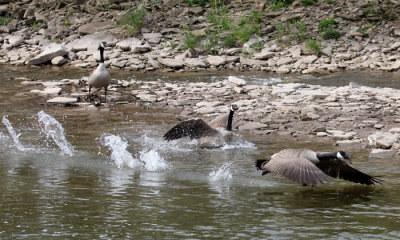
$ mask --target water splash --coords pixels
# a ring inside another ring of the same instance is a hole
[[[4,115],[2,121],[2,122],[6,127],[8,131],[14,142],[14,143],[18,150],[22,151],[26,151],[27,150],[20,142],[18,138],[19,138],[20,134],[16,134],[16,133],[10,122],[7,118],[8,117]]]
[[[53,140],[62,151],[62,152],[71,156],[73,155],[74,150],[73,146],[69,143],[65,137],[64,130],[62,126],[56,119],[51,116],[47,114],[42,110],[37,114],[38,116],[38,121],[43,130],[46,135],[47,139],[52,138]]]
[[[102,145],[107,146],[111,151],[111,160],[116,164],[118,168],[122,168],[123,166],[127,166],[133,168],[138,167],[142,167],[147,170],[154,171],[166,169],[170,167],[170,164],[162,158],[156,149],[149,150],[145,149],[139,152],[139,159],[134,158],[131,153],[127,149],[128,143],[119,136],[108,134],[102,134],[101,139]]]
[[[127,151],[128,143],[126,142],[119,136],[107,134],[103,134],[100,139],[103,145],[109,148],[111,152],[111,160],[115,163],[118,168],[122,168],[123,166],[127,166],[133,168],[140,165],[140,162],[136,159]]]
[[[170,167],[170,164],[163,159],[156,150],[153,149],[148,151],[146,150],[144,150],[140,152],[140,159],[143,164],[144,162],[144,168],[145,166],[146,170],[153,171],[162,170],[166,169]]]
[[[220,168],[216,170],[211,172],[209,175],[210,180],[213,181],[220,181],[218,180],[226,181],[230,180],[232,178],[232,174],[230,170],[232,163],[233,162],[225,162]]]

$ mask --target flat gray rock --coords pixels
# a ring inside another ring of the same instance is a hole
[[[83,25],[78,28],[78,33],[82,35],[84,35],[91,34],[96,32],[103,31],[106,29],[111,27],[112,25],[112,23],[108,22],[95,22],[97,21],[86,24]]]
[[[105,32],[99,32],[94,34],[86,35],[79,39],[73,41],[66,46],[72,49],[70,50],[77,51],[88,51],[91,53],[97,51],[100,42],[105,41],[110,45],[113,46],[118,42],[118,39],[114,37],[111,33]]]
[[[77,98],[69,97],[57,97],[50,99],[46,102],[51,103],[66,104],[71,103],[75,103],[77,102]]]
[[[65,46],[61,44],[53,43],[52,43],[45,48],[42,53],[41,53],[35,57],[29,60],[29,65],[37,65],[42,64],[46,62],[50,61],[54,58],[58,56],[65,56],[68,52]]]

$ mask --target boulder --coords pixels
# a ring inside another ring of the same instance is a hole
[[[19,35],[14,35],[16,36],[9,36],[8,39],[9,43],[11,47],[16,47],[18,46],[24,42],[24,38],[23,37]]]
[[[92,34],[93,33],[103,31],[112,26],[112,23],[108,22],[93,22],[82,25],[78,29],[78,33],[82,35]]]
[[[158,60],[159,63],[165,66],[172,68],[182,68],[184,66],[184,62],[185,61],[172,58],[163,58],[159,57]]]
[[[68,44],[67,47],[71,49],[73,51],[87,51],[90,53],[92,53],[98,50],[99,43],[103,41],[107,42],[109,45],[114,46],[118,41],[111,33],[105,32],[99,32],[94,34],[86,35],[79,39],[73,41]]]
[[[66,63],[68,61],[62,56],[58,56],[54,58],[51,61],[52,65],[60,66]]]
[[[193,68],[205,68],[206,66],[205,62],[202,59],[198,58],[185,58],[184,62],[186,66]]]
[[[399,136],[396,134],[388,133],[378,132],[368,137],[369,145],[374,146],[380,148],[387,149],[391,148],[393,144],[397,142],[399,140]]]
[[[206,60],[211,66],[215,66],[224,65],[226,62],[225,58],[220,56],[217,56],[209,55]]]
[[[150,43],[157,44],[161,41],[162,35],[161,33],[144,33],[143,35],[143,39],[147,40]]]
[[[44,49],[42,53],[41,53],[35,57],[29,60],[29,65],[37,65],[45,63],[52,60],[54,58],[58,56],[64,56],[69,53],[68,52],[65,46],[61,44],[53,43],[52,43]]]
[[[115,45],[118,47],[122,50],[125,51],[129,51],[137,46],[141,46],[142,45],[142,41],[134,37],[132,37],[119,42]]]
[[[246,81],[243,79],[233,76],[229,76],[228,78],[228,82],[229,81],[233,83],[238,86],[242,86],[246,85]]]

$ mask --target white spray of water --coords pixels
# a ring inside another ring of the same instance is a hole
[[[107,134],[103,134],[101,137],[102,144],[110,149],[111,153],[111,160],[116,164],[118,168],[125,166],[131,167],[132,168],[141,166],[150,171],[155,171],[165,169],[169,167],[169,163],[164,160],[155,149],[149,150],[143,149],[139,154],[139,159],[134,158],[131,153],[127,149],[128,143],[119,136]]]
[[[153,149],[148,151],[144,150],[140,152],[140,161],[144,163],[144,167],[148,170],[150,171],[154,171],[161,170],[169,168],[169,163],[164,160],[159,154],[156,150]]]
[[[53,140],[62,151],[62,152],[71,156],[73,155],[74,149],[72,145],[66,140],[63,127],[62,126],[56,119],[51,116],[47,114],[42,110],[37,114],[38,116],[38,121],[43,130],[46,135],[47,139],[52,138]]]
[[[14,143],[18,150],[23,151],[27,150],[26,149],[20,142],[18,138],[19,138],[20,134],[16,134],[16,133],[10,122],[7,118],[6,116],[3,116],[2,122],[6,127],[8,131],[14,142]]]
[[[218,180],[226,181],[230,180],[232,178],[232,174],[230,170],[230,168],[232,164],[232,162],[225,162],[220,168],[214,171],[212,171],[209,175],[210,180],[213,181],[220,181]]]
[[[119,136],[104,134],[101,137],[102,144],[110,149],[111,153],[111,160],[115,163],[118,168],[122,168],[124,166],[132,167],[133,168],[140,165],[140,162],[131,155],[127,150],[128,144]]]

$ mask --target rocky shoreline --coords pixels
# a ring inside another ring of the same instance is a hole
[[[117,26],[122,14],[139,7],[140,2],[110,1],[63,1],[66,5],[57,5],[57,1],[16,1],[0,0],[0,15],[9,16],[10,23],[0,26],[0,63],[15,65],[38,65],[49,64],[57,66],[72,66],[82,68],[93,68],[99,59],[96,49],[99,41],[105,41],[113,47],[105,51],[107,67],[130,71],[255,71],[260,72],[318,74],[348,70],[399,71],[400,67],[400,3],[395,1],[371,2],[348,1],[332,4],[320,1],[311,6],[303,6],[299,1],[295,1],[286,8],[276,9],[261,1],[230,1],[223,6],[227,13],[226,19],[239,18],[255,12],[260,14],[257,33],[252,34],[246,42],[236,41],[236,47],[224,47],[220,41],[208,51],[195,47],[184,50],[187,36],[203,36],[202,40],[210,44],[210,39],[204,40],[204,36],[214,33],[216,27],[206,19],[217,10],[208,4],[191,6],[182,1],[145,1],[146,16],[138,37],[126,37],[126,32]],[[321,39],[319,30],[323,18],[330,20],[340,36],[336,39]],[[304,38],[314,40],[320,50],[313,54],[300,39]]]
[[[13,17],[10,22],[0,27],[0,63],[15,65],[26,65],[37,66],[48,65],[85,68],[94,68],[99,60],[98,43],[105,40],[112,47],[105,50],[106,66],[111,69],[140,72],[245,71],[279,73],[325,74],[331,72],[357,70],[392,71],[400,72],[400,27],[399,17],[400,3],[395,1],[383,1],[380,6],[389,17],[385,20],[378,16],[380,12],[367,12],[374,6],[358,1],[341,1],[332,5],[323,0],[312,6],[303,6],[296,0],[287,8],[276,10],[259,1],[231,1],[224,6],[237,18],[250,13],[255,9],[263,13],[259,26],[260,31],[238,46],[229,48],[217,44],[211,52],[196,48],[182,49],[183,44],[188,33],[196,36],[209,33],[210,25],[204,17],[216,10],[210,6],[191,6],[181,1],[145,1],[146,11],[146,20],[138,37],[125,37],[117,26],[120,14],[138,6],[139,2],[111,1],[107,8],[98,1],[64,1],[65,6],[52,5],[55,1],[14,1],[0,0],[0,14]],[[97,111],[96,104],[108,108],[112,104],[132,104],[180,109],[183,117],[203,117],[209,119],[214,116],[226,112],[230,104],[235,103],[240,107],[241,114],[236,119],[234,125],[238,132],[248,131],[255,134],[272,134],[289,135],[294,137],[309,136],[325,139],[334,139],[339,146],[366,146],[372,148],[371,157],[392,157],[400,152],[400,129],[396,127],[400,121],[400,90],[386,88],[372,88],[353,84],[343,87],[332,87],[295,83],[266,86],[248,84],[245,80],[235,77],[231,77],[224,81],[187,83],[177,82],[121,80],[113,79],[109,91],[109,102],[103,105],[99,99],[89,103],[86,98],[87,94],[86,79],[66,79],[59,81],[30,81],[24,78],[21,84],[32,86],[31,93],[46,97],[48,104],[78,107],[83,109]],[[277,37],[280,26],[292,26],[295,20],[301,26],[308,26],[310,37],[319,38],[319,22],[326,17],[332,18],[341,34],[340,38],[321,41],[321,51],[317,54],[312,54],[305,48],[306,44],[291,37],[299,33],[301,27],[292,28],[291,33]]]
[[[109,108],[116,105],[131,104],[138,106],[162,108],[174,111],[179,110],[182,118],[200,117],[209,120],[216,116],[228,111],[230,104],[235,103],[240,107],[240,114],[234,116],[234,129],[240,133],[247,132],[260,135],[273,134],[295,137],[306,137],[310,136],[320,139],[335,141],[337,145],[348,148],[361,147],[373,148],[370,157],[379,158],[393,157],[400,152],[400,114],[398,110],[400,106],[400,90],[389,88],[373,88],[351,83],[347,86],[339,87],[334,87],[296,83],[277,84],[268,86],[247,84],[245,80],[231,75],[225,80],[211,83],[201,82],[169,82],[159,81],[113,80],[109,90],[108,103],[96,103],[103,108]],[[26,79],[14,79],[26,86],[31,86],[30,94],[37,94],[46,97],[48,105],[72,107],[79,107],[86,111],[98,111],[98,107],[87,101],[87,87],[79,87],[87,78],[81,79],[65,79],[58,81],[30,81]]]

